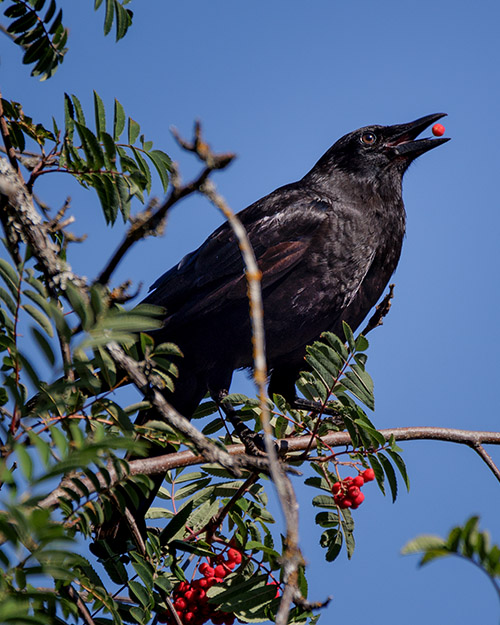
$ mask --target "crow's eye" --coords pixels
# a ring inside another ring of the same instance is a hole
[[[365,132],[361,137],[361,141],[366,145],[374,145],[377,140],[377,139],[376,135],[372,132]]]

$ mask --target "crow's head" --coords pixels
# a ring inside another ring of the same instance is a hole
[[[339,171],[367,180],[374,179],[401,177],[413,160],[425,152],[447,142],[450,138],[429,138],[415,139],[419,134],[433,123],[447,114],[441,113],[426,116],[409,123],[390,126],[373,125],[361,128],[346,135],[340,139],[324,154],[311,171],[309,175],[324,179]]]

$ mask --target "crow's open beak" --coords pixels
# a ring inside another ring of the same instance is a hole
[[[446,115],[446,113],[438,113],[426,116],[409,123],[397,125],[387,128],[385,145],[388,149],[392,150],[395,156],[400,156],[412,159],[450,140],[445,137],[415,139],[418,135],[432,124]]]

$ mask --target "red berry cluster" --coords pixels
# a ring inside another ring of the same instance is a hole
[[[190,583],[186,581],[181,582],[173,592],[173,605],[183,625],[202,625],[210,619],[214,625],[233,625],[235,618],[233,614],[220,611],[208,603],[207,590],[217,583],[221,583],[226,576],[242,561],[241,553],[234,548],[230,548],[227,552],[227,559],[221,554],[210,564],[204,562],[197,568],[202,577],[194,580]],[[171,624],[175,622],[170,612],[166,612],[157,620]]]
[[[371,468],[364,471],[354,478],[349,476],[344,479],[333,484],[332,490],[334,502],[342,509],[349,508],[356,509],[364,501],[365,497],[360,488],[367,482],[375,480],[375,472]]]

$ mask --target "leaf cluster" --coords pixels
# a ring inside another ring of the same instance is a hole
[[[419,564],[422,566],[437,559],[450,556],[457,556],[465,559],[482,569],[490,578],[500,596],[500,585],[497,580],[500,579],[500,546],[491,543],[489,532],[479,530],[479,516],[471,516],[464,525],[454,527],[445,539],[434,535],[421,535],[410,541],[404,546],[402,553],[406,555],[413,554],[422,554]]]
[[[63,11],[56,0],[1,0],[7,1],[8,5],[3,13],[5,17],[11,20],[7,28],[7,33],[11,35],[14,43],[23,49],[23,65],[34,65],[30,76],[39,76],[42,81],[52,77],[63,61],[68,48],[66,47],[69,31],[63,24]],[[114,22],[116,29],[116,41],[124,37],[132,23],[133,13],[125,7],[131,0],[106,0],[105,5],[104,30],[105,35],[109,34]],[[95,0],[94,9],[98,10],[103,3],[103,0]]]

